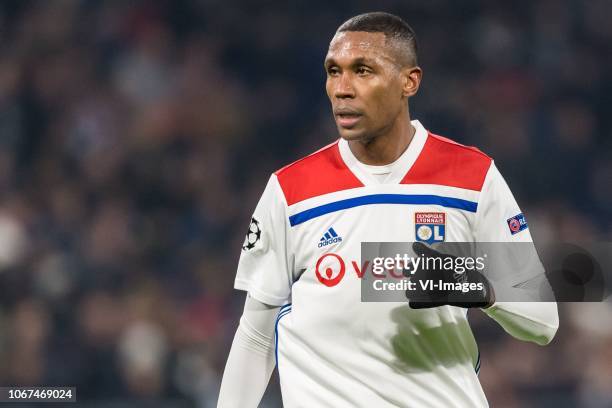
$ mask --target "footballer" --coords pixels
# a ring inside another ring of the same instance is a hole
[[[422,77],[414,31],[400,17],[378,11],[353,17],[340,26],[331,41],[323,66],[327,74],[326,87],[340,139],[272,174],[252,216],[238,266],[234,288],[247,292],[245,304],[225,368],[218,403],[221,408],[258,406],[275,366],[278,370],[284,407],[485,407],[489,405],[478,378],[480,362],[478,348],[466,317],[468,308],[481,310],[517,339],[544,345],[550,342],[558,329],[557,305],[553,302],[526,303],[496,301],[490,292],[483,293],[482,302],[420,304],[409,302],[362,303],[359,270],[362,242],[417,242],[422,245],[438,242],[532,242],[524,216],[492,159],[478,150],[436,135],[410,116],[409,99],[417,93]],[[507,278],[518,285],[533,278],[529,270],[519,270]]]

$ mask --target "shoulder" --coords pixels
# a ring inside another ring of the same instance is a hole
[[[362,186],[362,184],[346,166],[340,155],[337,140],[317,151],[279,169],[275,173],[288,205],[294,204],[303,200],[325,194]]]
[[[472,190],[481,191],[481,190],[493,159],[475,147],[463,145],[445,137],[429,132],[426,141],[420,154],[412,167],[401,182],[405,184],[436,184]]]

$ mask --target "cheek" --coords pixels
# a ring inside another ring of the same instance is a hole
[[[381,86],[374,89],[371,95],[372,107],[373,112],[376,112],[376,117],[382,121],[386,121],[390,117],[397,115],[400,105],[400,95],[394,88]]]
[[[333,80],[329,78],[328,78],[325,85],[327,96],[331,99],[333,95]]]

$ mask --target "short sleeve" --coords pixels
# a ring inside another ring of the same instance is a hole
[[[486,247],[488,252],[493,252],[488,256],[492,267],[491,272],[495,278],[513,285],[543,274],[544,270],[541,263],[533,242],[526,219],[506,182],[493,162],[486,176],[477,209],[474,235],[476,243],[482,243],[481,248]],[[490,245],[484,243],[508,243]]]
[[[493,162],[492,162],[485,179],[478,205],[476,216],[475,234],[477,242],[532,242],[532,238],[525,218],[507,184]]]
[[[291,283],[291,267],[288,252],[288,230],[285,201],[276,176],[272,174],[253,214],[242,248],[235,281],[234,288],[247,291],[254,298],[266,304],[277,306],[283,305],[290,297]]]

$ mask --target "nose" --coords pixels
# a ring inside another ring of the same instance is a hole
[[[334,96],[339,99],[351,98],[355,98],[355,93],[350,76],[346,73],[342,73],[337,82],[335,87]]]

